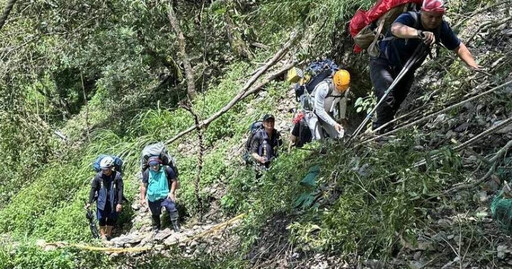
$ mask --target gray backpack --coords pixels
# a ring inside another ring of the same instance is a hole
[[[169,154],[167,148],[163,142],[157,142],[159,143],[150,144],[144,147],[142,151],[141,162],[141,170],[144,171],[149,167],[148,163],[148,159],[153,156],[157,156],[161,159],[162,165],[167,165],[171,167],[178,177],[179,173],[176,164],[175,158]]]

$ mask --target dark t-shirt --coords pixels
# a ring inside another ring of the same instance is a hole
[[[406,39],[400,38],[395,38],[390,40],[386,40],[387,38],[392,36],[390,29],[386,34],[386,38],[380,42],[379,46],[381,53],[381,58],[387,58],[390,64],[396,67],[402,67],[412,55],[419,44],[421,44],[422,40],[417,38]],[[439,40],[447,49],[452,50],[456,49],[461,43],[450,27],[444,19],[438,29],[431,30],[436,37],[436,41]],[[417,13],[418,22],[414,19],[413,15],[408,12],[400,15],[394,22],[403,24],[407,26],[415,28],[419,30],[425,30],[421,22],[420,13]],[[421,65],[424,59],[419,62],[417,66]]]
[[[280,133],[274,129],[270,139],[268,135],[264,129],[258,131],[254,135],[251,141],[251,145],[250,150],[251,153],[256,153],[261,156],[263,155],[263,151],[262,146],[263,148],[264,141],[266,141],[267,147],[266,152],[267,150],[267,156],[266,156],[268,160],[272,159],[273,157],[277,157],[277,147],[282,145],[282,141],[280,137]]]
[[[169,166],[165,166],[165,171],[170,188],[172,181],[176,181],[177,179],[176,175],[173,169]],[[149,170],[152,168],[147,168],[143,173],[142,182],[146,184],[148,183],[149,179]]]

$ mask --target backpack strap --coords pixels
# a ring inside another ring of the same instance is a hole
[[[399,56],[400,55],[395,43],[393,42],[396,38],[395,36],[391,34],[390,36],[383,39],[380,41],[388,41],[388,46],[391,46],[397,56],[399,66],[403,68],[403,65]],[[414,11],[408,11],[407,13],[412,17],[414,21],[413,28],[418,29],[420,26],[420,19],[419,14],[418,12],[413,10]],[[384,53],[385,58],[390,59],[386,49]],[[406,44],[408,40],[409,39],[405,39]]]
[[[328,93],[325,98],[331,97],[338,98],[342,98],[342,95],[333,95],[334,90],[335,92],[334,84],[332,79],[328,79],[327,81],[329,90],[328,89]]]
[[[385,14],[378,24],[378,26],[377,26],[374,39],[371,44],[376,44],[379,40],[380,38],[382,41],[382,32],[385,22],[385,18],[383,18],[389,15],[387,14]]]

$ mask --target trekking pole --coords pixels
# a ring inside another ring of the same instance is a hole
[[[426,47],[422,42],[415,50],[412,56],[408,60],[400,72],[386,91],[374,108],[368,113],[366,117],[363,121],[354,132],[354,133],[349,139],[347,143],[349,144],[362,130],[375,112],[378,107],[383,103],[385,99],[394,88],[398,84],[405,74],[409,71],[410,67],[414,65],[422,57],[423,57],[426,52]]]
[[[373,114],[379,106],[383,103],[385,99],[394,88],[398,84],[402,78],[417,61],[423,57],[426,52],[427,54],[426,46],[422,42],[415,50],[412,56],[408,60],[392,83],[385,92],[376,105],[367,115],[363,121],[354,132],[347,142],[348,146],[354,138],[358,136],[367,123],[371,118]]]
[[[448,111],[454,108],[456,108],[479,98],[488,94],[496,91],[512,84],[512,80],[504,83],[500,85],[479,94],[466,99],[462,101],[444,108],[438,111],[433,112],[418,119],[408,123],[404,125],[389,131],[384,134],[376,136],[360,142],[360,144],[364,144],[374,140],[380,138],[385,135],[393,134],[400,130],[413,126],[421,122],[423,122]]]
[[[92,211],[88,207],[86,210],[86,218],[87,218],[89,222],[89,226],[92,236],[92,237],[96,239],[100,237],[99,234],[99,232],[96,226],[96,224],[94,219],[94,215]]]

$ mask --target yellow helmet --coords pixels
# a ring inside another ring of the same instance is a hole
[[[333,82],[337,91],[341,93],[345,92],[349,87],[350,81],[350,75],[348,71],[343,69],[340,69],[335,73],[333,78]]]

